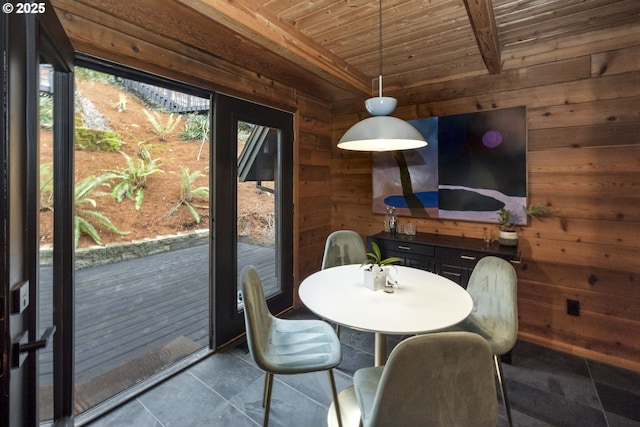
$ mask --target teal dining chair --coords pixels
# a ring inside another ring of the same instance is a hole
[[[361,426],[366,427],[388,427],[392,426],[415,427],[495,427],[498,415],[497,400],[490,349],[487,341],[476,334],[468,332],[445,332],[410,337],[400,342],[393,350],[385,366],[358,369],[354,375],[354,391],[361,414]]]
[[[469,331],[477,334],[486,339],[491,349],[493,356],[496,373],[509,424],[513,426],[511,412],[502,367],[501,356],[511,351],[517,340],[518,328],[517,289],[517,277],[514,267],[506,260],[492,256],[488,256],[481,259],[476,265],[471,274],[467,289],[473,301],[473,310],[465,320],[447,330]]]
[[[320,371],[328,371],[334,405],[339,413],[339,406],[333,370],[341,361],[342,356],[340,342],[332,327],[324,321],[313,319],[294,320],[277,318],[271,314],[267,305],[261,281],[255,267],[251,265],[244,268],[241,273],[244,314],[248,347],[255,362],[265,373],[265,379],[262,404],[265,409],[263,427],[268,425],[274,374],[299,374]],[[337,422],[342,426],[340,417]]]
[[[361,237],[357,232],[350,230],[338,230],[331,233],[326,239],[324,252],[321,269],[331,268],[332,267],[353,264],[363,264],[367,259],[366,249]],[[335,329],[338,336],[340,335],[340,325],[336,325]]]
[[[367,259],[366,250],[362,239],[360,235],[354,231],[350,230],[339,230],[331,233],[327,238],[325,243],[325,247],[321,269],[350,264],[363,264]]]

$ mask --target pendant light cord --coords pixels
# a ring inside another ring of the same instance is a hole
[[[379,0],[379,96],[382,97],[382,0]]]

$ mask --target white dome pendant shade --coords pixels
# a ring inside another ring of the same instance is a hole
[[[340,139],[337,146],[341,149],[359,151],[391,151],[413,149],[424,147],[427,143],[421,133],[409,123],[396,117],[388,116],[393,110],[397,101],[393,98],[380,96],[368,99],[365,103],[368,111],[373,117],[367,118],[353,125]]]
[[[388,151],[414,149],[426,146],[427,144],[421,134],[411,125],[405,121],[391,116],[378,116],[365,119],[357,123],[348,130],[339,141],[338,148],[357,151]]]

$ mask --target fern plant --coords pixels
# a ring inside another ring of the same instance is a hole
[[[126,158],[127,166],[123,168],[117,168],[107,172],[108,179],[115,179],[119,180],[110,193],[113,199],[121,203],[125,197],[134,201],[136,210],[140,209],[143,201],[147,178],[149,176],[156,173],[164,173],[160,168],[160,163],[159,159],[152,159],[148,150],[143,144],[141,149],[138,153],[138,157],[134,158],[121,151],[121,154]]]
[[[173,173],[179,176],[180,182],[180,199],[177,204],[172,207],[165,217],[168,218],[176,214],[182,206],[186,207],[193,217],[196,223],[200,223],[201,217],[195,208],[205,208],[208,206],[199,206],[194,204],[195,199],[200,199],[204,201],[209,201],[209,190],[208,186],[203,186],[194,188],[195,181],[205,175],[199,171],[190,172],[189,168],[183,167],[182,166],[180,174]]]
[[[161,141],[166,141],[177,126],[181,120],[181,116],[171,113],[167,118],[165,123],[162,122],[162,118],[160,114],[156,111],[152,111],[152,114],[144,108],[143,110],[144,113],[153,127],[155,131],[158,135]]]
[[[127,110],[127,103],[128,101],[127,94],[121,93],[119,93],[119,98],[118,102],[114,103],[112,106],[113,109],[119,112],[126,112]]]
[[[92,222],[94,222],[110,231],[119,235],[126,235],[131,233],[119,230],[106,215],[96,210],[97,204],[94,198],[107,194],[99,189],[99,187],[108,186],[108,174],[98,176],[90,176],[84,179],[75,185],[74,196],[74,241],[77,248],[81,235],[86,234],[98,245],[103,245],[98,231]]]

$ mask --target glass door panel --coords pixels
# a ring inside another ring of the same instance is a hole
[[[51,64],[40,64],[39,83],[40,88],[39,101],[39,141],[40,163],[39,167],[40,233],[40,270],[38,291],[39,319],[39,337],[47,327],[54,324],[53,315],[53,277],[51,268],[53,256],[53,207],[54,187],[53,178],[54,174],[53,167],[54,139],[53,132],[54,96],[54,70]],[[53,416],[53,353],[54,343],[52,339],[48,346],[38,352],[39,374],[39,421],[51,420]]]
[[[281,291],[281,284],[278,278],[278,267],[276,260],[277,237],[279,231],[277,227],[278,221],[276,208],[278,169],[278,143],[279,133],[277,129],[239,121],[238,126],[238,171],[237,196],[237,248],[238,274],[247,265],[254,265],[259,273],[267,297],[275,295]]]
[[[209,154],[209,100],[177,90],[114,76],[90,69],[76,67],[75,223],[76,227],[75,275],[75,406],[77,413],[81,413],[117,395],[207,347],[209,343]]]

